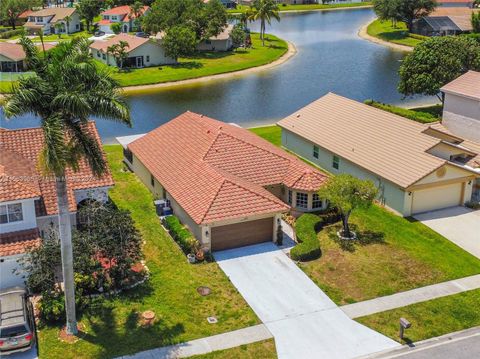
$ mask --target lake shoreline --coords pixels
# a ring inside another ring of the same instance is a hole
[[[344,7],[326,8],[309,9],[293,10],[281,10],[281,8],[279,12],[280,14],[289,13],[303,13],[308,12],[329,11],[350,10],[360,9],[371,8],[373,8],[373,5],[361,5],[359,6],[348,6]],[[241,12],[231,12],[228,14],[235,15],[239,15],[243,13]]]
[[[374,17],[374,19],[366,23],[360,28],[358,32],[358,36],[363,39],[371,42],[374,43],[388,47],[394,50],[405,52],[412,52],[414,48],[409,46],[397,44],[383,40],[379,38],[369,35],[367,30],[370,24],[371,24],[378,19]]]

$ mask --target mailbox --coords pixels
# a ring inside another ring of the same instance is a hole
[[[402,339],[404,338],[404,330],[409,328],[411,327],[411,323],[406,319],[404,318],[400,318],[400,330],[399,335],[401,340]]]

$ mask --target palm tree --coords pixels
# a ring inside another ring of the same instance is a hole
[[[279,7],[275,0],[255,0],[252,7],[250,16],[248,20],[253,21],[260,20],[260,37],[262,41],[262,46],[266,45],[265,44],[265,35],[266,23],[271,24],[271,19],[273,18],[280,22]]]
[[[77,170],[80,160],[84,159],[96,176],[100,176],[108,169],[100,148],[96,140],[87,129],[87,122],[91,116],[113,120],[131,126],[129,108],[122,97],[117,82],[111,78],[108,69],[98,69],[88,51],[89,43],[87,39],[79,38],[59,44],[54,51],[50,52],[48,57],[41,56],[32,41],[23,36],[20,41],[26,54],[26,64],[36,75],[21,78],[13,89],[13,93],[7,96],[4,108],[7,119],[29,113],[39,116],[44,135],[45,143],[39,161],[45,173],[55,177],[58,208],[59,235],[61,243],[61,251],[66,313],[66,330],[68,334],[77,334],[75,306],[75,296],[70,214],[69,210],[66,173],[67,169]]]
[[[67,15],[67,16],[64,17],[64,21],[66,25],[66,33],[68,36],[69,32],[69,26],[72,19],[72,17]]]
[[[139,27],[140,21],[140,17],[142,16],[144,7],[143,3],[140,1],[135,1],[130,7],[130,14],[129,14],[131,18],[135,18],[131,24],[133,28],[134,25],[137,30],[140,30],[140,25]]]

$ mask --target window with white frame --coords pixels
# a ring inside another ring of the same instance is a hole
[[[319,147],[315,145],[313,147],[313,157],[318,159],[319,157]]]
[[[292,204],[292,192],[290,189],[288,192],[288,203],[291,204]]]
[[[321,199],[319,195],[315,193],[314,192],[312,199],[312,209],[317,209],[322,208],[322,204],[323,204]]]
[[[296,195],[296,207],[301,208],[308,208],[308,195],[307,193],[297,192]]]
[[[14,222],[18,222],[23,220],[23,216],[22,205],[21,203],[13,203],[15,204],[1,205],[0,206],[0,224],[2,224]]]

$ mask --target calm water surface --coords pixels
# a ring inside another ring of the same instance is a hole
[[[115,136],[146,132],[164,123],[187,110],[195,111],[226,122],[234,122],[246,127],[256,125],[269,124],[286,116],[330,91],[361,101],[372,98],[382,102],[405,105],[436,102],[431,98],[419,98],[402,101],[402,97],[396,90],[398,79],[397,71],[404,54],[359,38],[357,34],[360,27],[375,16],[371,9],[351,10],[289,14],[283,14],[281,22],[273,24],[266,30],[295,44],[299,52],[285,64],[268,70],[221,80],[210,81],[193,85],[172,87],[129,95],[128,99],[131,109],[134,125],[131,129],[121,125],[104,121],[98,121],[97,125],[104,142],[112,142]],[[31,116],[26,116],[6,122],[1,112],[1,126],[11,128],[38,126],[38,120]],[[251,28],[255,31],[259,29],[257,24],[252,24]]]

